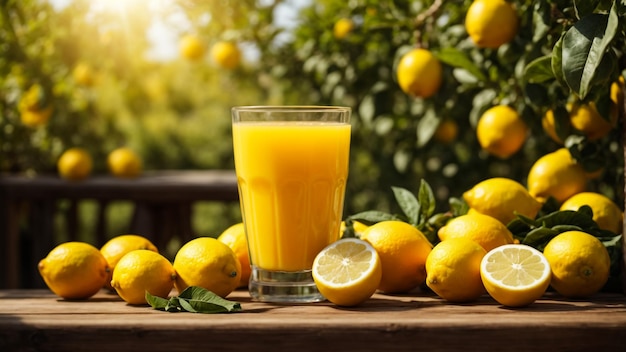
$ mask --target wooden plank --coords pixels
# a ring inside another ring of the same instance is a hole
[[[45,290],[0,291],[0,351],[26,347],[42,351],[51,350],[98,351],[115,350],[189,351],[201,349],[247,349],[262,350],[291,349],[301,351],[339,350],[444,351],[461,349],[554,351],[623,350],[623,333],[626,329],[626,297],[619,294],[602,294],[589,301],[570,301],[551,294],[523,309],[506,309],[487,296],[472,304],[449,304],[430,294],[417,292],[412,294],[396,296],[378,294],[361,306],[352,308],[337,307],[327,302],[295,305],[262,303],[251,301],[247,291],[236,291],[228,298],[241,302],[243,311],[238,313],[214,315],[160,312],[145,306],[128,306],[117,297],[104,291],[87,301],[66,301],[58,299]]]

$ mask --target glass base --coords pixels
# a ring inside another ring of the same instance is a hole
[[[311,270],[293,272],[277,271],[269,271],[252,266],[252,271],[249,283],[249,293],[254,300],[265,302],[288,303],[304,303],[325,301],[325,297],[320,294],[312,277]]]

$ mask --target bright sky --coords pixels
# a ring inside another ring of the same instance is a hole
[[[181,12],[172,12],[165,21],[156,20],[152,23],[146,34],[148,39],[152,45],[150,50],[146,54],[149,59],[157,61],[167,61],[177,58],[178,54],[177,45],[180,34],[188,30],[190,26],[186,19],[185,14]],[[276,7],[274,16],[277,26],[287,29],[291,29],[297,25],[297,13],[300,8],[308,6],[314,0],[287,0]],[[242,48],[246,60],[251,61],[255,61],[258,55],[254,47],[244,44]],[[70,4],[73,0],[47,0],[57,9],[62,9]],[[120,3],[118,6],[123,6],[123,2],[128,0],[98,0],[95,6],[105,6],[104,3],[109,2],[107,6],[116,1]],[[172,0],[161,0],[157,1],[150,1],[148,7],[155,4],[158,6],[158,2],[167,2]],[[272,2],[272,0],[258,0],[262,6]],[[277,40],[288,40],[289,34],[285,33],[282,37],[277,38]]]

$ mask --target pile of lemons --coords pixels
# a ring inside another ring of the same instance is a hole
[[[113,237],[99,249],[88,243],[73,241],[60,244],[53,249],[39,262],[38,269],[46,284],[53,293],[65,299],[87,299],[104,288],[114,291],[129,304],[137,305],[146,304],[145,292],[166,299],[174,288],[179,292],[190,286],[202,287],[222,297],[226,297],[237,288],[247,285],[250,275],[247,245],[242,223],[227,228],[219,237],[198,237],[187,242],[178,250],[173,262],[164,257],[150,240],[143,236],[134,234],[126,234]]]
[[[540,194],[533,194],[518,182],[505,178],[491,178],[477,184],[462,195],[470,209],[466,214],[454,217],[437,231],[439,242],[434,247],[420,230],[405,222],[397,220],[384,221],[368,226],[359,223],[355,225],[356,238],[344,238],[328,246],[318,254],[313,266],[313,276],[320,291],[333,303],[344,306],[357,305],[367,300],[375,293],[406,293],[425,285],[444,300],[452,302],[471,302],[487,294],[503,305],[513,307],[527,306],[542,296],[550,286],[558,293],[567,298],[585,298],[599,292],[607,282],[610,272],[610,256],[604,244],[596,236],[577,230],[562,232],[549,241],[542,251],[518,242],[506,225],[518,214],[534,219],[542,206]],[[579,192],[562,202],[561,210],[577,210],[585,204],[593,209],[593,218],[601,229],[621,233],[622,213],[618,206],[605,196],[594,192]]]

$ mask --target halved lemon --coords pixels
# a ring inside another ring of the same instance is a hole
[[[375,293],[382,276],[382,268],[379,256],[373,246],[366,241],[355,238],[345,238],[332,243],[322,250],[315,258],[312,269],[313,278],[321,294],[334,304],[342,306],[355,306],[367,300]]]
[[[542,253],[536,249],[527,245],[519,244],[506,244],[498,247],[488,252],[482,259],[480,270],[482,281],[488,293],[500,304],[511,307],[522,307],[532,303],[543,295],[550,284],[551,276],[550,264]]]

